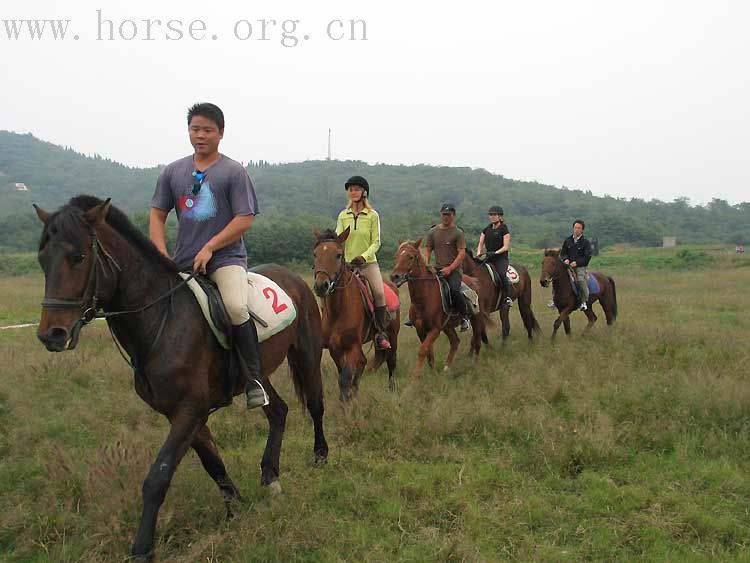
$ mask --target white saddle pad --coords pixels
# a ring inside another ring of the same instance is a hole
[[[254,320],[257,329],[259,342],[263,342],[288,327],[296,318],[297,313],[292,299],[279,285],[269,278],[253,272],[248,272],[247,300],[250,311],[268,326],[265,326],[257,320]],[[197,282],[191,279],[187,284],[193,292],[208,323],[222,347],[228,349],[228,345],[226,335],[216,327],[211,319],[209,310],[208,299],[205,293]],[[180,273],[184,280],[189,274]]]

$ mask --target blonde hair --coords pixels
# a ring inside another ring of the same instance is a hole
[[[374,210],[374,207],[370,204],[365,191],[363,189],[362,200],[364,207],[370,210]],[[347,190],[347,199],[345,207],[345,209],[351,207],[352,203],[350,198],[349,197],[349,193]]]

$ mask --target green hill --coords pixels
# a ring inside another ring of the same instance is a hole
[[[372,188],[371,199],[383,216],[384,257],[391,256],[400,236],[417,236],[436,220],[440,204],[449,200],[458,206],[458,223],[466,229],[472,246],[486,221],[485,208],[496,202],[504,207],[514,242],[536,247],[557,245],[568,234],[572,220],[581,216],[587,223],[587,236],[599,238],[602,245],[623,242],[649,246],[660,245],[662,235],[676,235],[681,242],[750,242],[750,202],[732,206],[718,198],[705,207],[691,206],[683,199],[667,202],[594,196],[589,192],[514,180],[479,169],[420,165],[410,166],[365,163],[357,161],[308,161],[275,165],[252,161],[248,168],[259,195],[262,214],[248,243],[254,260],[303,260],[308,256],[311,228],[332,226],[335,215],[346,202],[342,182],[354,173],[366,176]],[[139,224],[144,225],[148,204],[160,167],[143,169],[128,167],[97,155],[92,157],[24,135],[0,131],[0,252],[33,250],[38,236],[38,226],[30,205],[35,202],[50,211],[81,192],[113,199],[114,204],[131,213]],[[15,191],[15,183],[24,183],[30,191]],[[244,155],[230,155],[239,160],[247,160]]]

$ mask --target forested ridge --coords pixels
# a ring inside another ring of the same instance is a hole
[[[569,232],[571,222],[579,217],[586,219],[588,236],[598,238],[601,244],[628,243],[644,246],[661,245],[662,235],[675,235],[681,243],[750,243],[750,202],[733,205],[722,199],[713,199],[707,206],[693,206],[683,197],[670,202],[594,196],[591,192],[510,179],[481,169],[420,165],[369,164],[358,161],[315,161],[275,164],[252,160],[252,155],[228,155],[246,164],[260,198],[261,212],[247,241],[252,261],[307,261],[312,240],[311,229],[333,226],[335,217],[346,201],[342,182],[355,173],[367,177],[371,187],[371,201],[381,214],[383,234],[383,258],[391,258],[400,237],[416,237],[437,220],[439,206],[448,200],[458,207],[458,223],[467,231],[470,246],[475,244],[479,231],[486,223],[486,208],[492,204],[502,205],[515,243],[538,247],[558,245]],[[30,204],[35,203],[50,211],[65,203],[73,195],[82,193],[113,198],[113,203],[127,212],[145,229],[148,206],[160,168],[131,168],[98,155],[88,156],[32,137],[0,130],[0,252],[21,252],[35,249],[40,229]],[[15,183],[25,183],[29,191],[16,191]],[[719,192],[722,186],[707,186],[707,192]]]

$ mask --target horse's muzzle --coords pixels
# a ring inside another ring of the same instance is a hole
[[[53,327],[44,333],[38,333],[37,336],[39,340],[43,343],[48,351],[55,352],[60,352],[74,348],[76,343],[73,342],[67,329],[60,327]]]
[[[406,276],[401,274],[391,274],[390,278],[396,287],[399,287],[404,284],[407,280]]]
[[[319,283],[313,283],[313,289],[316,295],[321,298],[325,297],[328,293],[330,288],[331,282],[327,280],[322,283],[318,284]]]

